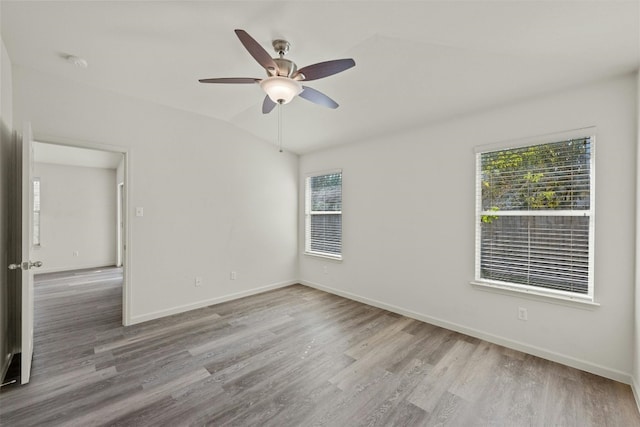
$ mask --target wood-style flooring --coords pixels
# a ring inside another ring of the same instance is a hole
[[[31,382],[25,386],[8,386],[0,394],[0,424],[8,426],[186,426],[190,425],[285,426],[434,426],[640,426],[640,417],[629,386],[317,290],[297,285],[128,327],[121,327],[121,273],[118,268],[39,276],[36,286],[35,349]]]

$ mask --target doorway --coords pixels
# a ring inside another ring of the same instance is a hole
[[[128,225],[127,205],[128,195],[128,149],[82,142],[74,142],[37,139],[34,143],[35,178],[39,178],[41,197],[40,207],[39,244],[35,249],[43,263],[40,274],[114,266],[122,268],[122,303],[121,324],[128,324],[129,257],[127,253]]]

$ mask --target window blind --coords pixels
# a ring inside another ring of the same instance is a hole
[[[327,174],[310,176],[306,178],[305,192],[306,196],[305,211],[306,215],[305,230],[305,249],[307,253],[337,257],[341,257],[342,247],[342,172],[334,172]]]
[[[476,279],[505,284],[592,296],[593,182],[593,137],[586,137],[564,141],[482,153],[478,153],[477,182],[477,219],[478,223]]]

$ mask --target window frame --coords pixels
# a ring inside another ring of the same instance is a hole
[[[304,212],[305,216],[304,231],[304,254],[306,255],[330,259],[338,261],[342,261],[343,258],[342,220],[340,226],[340,254],[336,254],[325,252],[311,250],[311,218],[315,215],[340,215],[342,219],[343,209],[343,190],[342,192],[343,181],[342,183],[343,173],[342,169],[331,169],[306,174],[304,181]],[[311,178],[335,174],[341,174],[341,211],[311,211],[311,191],[309,183]]]
[[[595,270],[594,258],[595,250],[595,180],[596,176],[595,165],[597,132],[595,126],[568,131],[538,136],[513,141],[509,141],[475,147],[475,231],[475,264],[474,279],[471,284],[476,285],[483,290],[492,290],[502,293],[530,296],[541,300],[575,303],[596,306],[600,305],[595,301],[595,288],[594,284]],[[590,195],[589,209],[584,211],[550,210],[538,210],[504,211],[497,215],[511,216],[589,216],[588,237],[588,278],[587,282],[588,290],[586,294],[502,281],[483,278],[481,276],[481,246],[482,224],[481,217],[487,213],[482,210],[482,176],[481,169],[482,154],[492,152],[567,141],[582,138],[590,138]]]

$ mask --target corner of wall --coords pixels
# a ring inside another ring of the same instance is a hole
[[[640,67],[636,73],[637,80],[636,123],[637,140],[636,147],[636,231],[635,280],[634,317],[634,351],[633,360],[632,387],[637,405],[640,411],[640,318]]]

